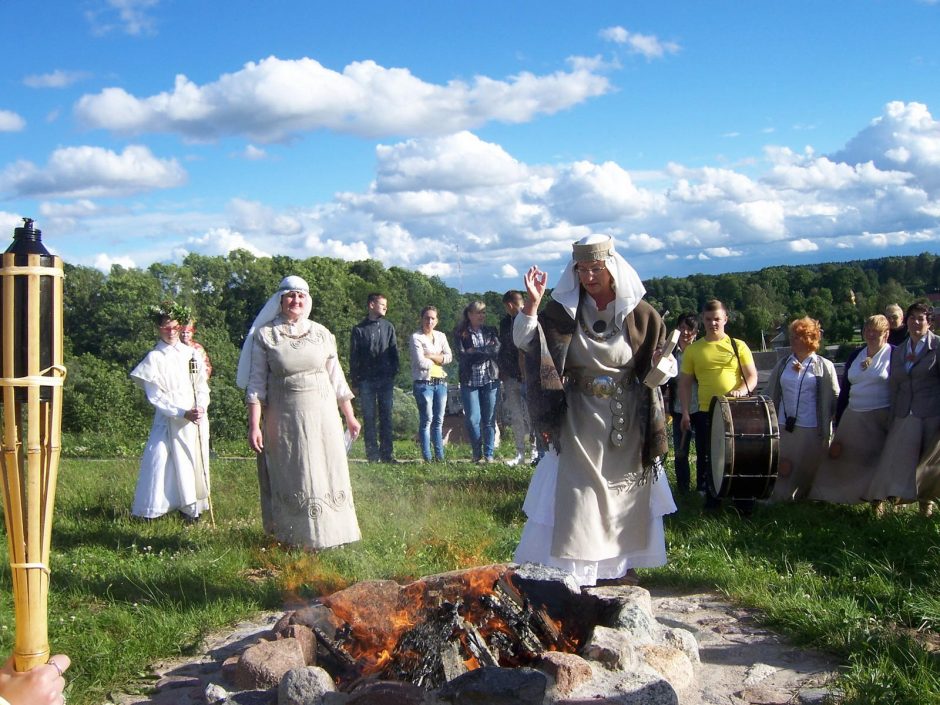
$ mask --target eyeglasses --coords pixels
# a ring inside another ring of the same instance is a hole
[[[576,270],[579,276],[585,276],[590,275],[595,277],[600,276],[601,273],[607,270],[607,268],[603,266],[596,266],[588,268],[578,266]]]

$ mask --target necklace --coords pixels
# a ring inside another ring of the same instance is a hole
[[[611,325],[608,330],[605,322],[602,327],[596,324],[604,321],[598,321],[595,325],[595,330],[599,328],[599,332],[595,332],[589,328],[583,319],[583,316],[579,313],[578,321],[581,329],[585,336],[594,341],[599,342],[605,342],[619,333],[620,329],[613,325]]]

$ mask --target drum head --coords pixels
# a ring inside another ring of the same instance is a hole
[[[726,442],[731,444],[730,452],[733,461],[733,438],[727,437],[725,433],[731,433],[731,429],[726,428],[726,424],[729,420],[724,410],[727,408],[727,402],[722,398],[714,397],[711,406],[710,444],[712,490],[715,497],[723,497],[726,469],[729,465],[726,449]]]

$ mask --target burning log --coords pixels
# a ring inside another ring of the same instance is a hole
[[[348,672],[356,672],[359,668],[357,662],[348,654],[342,648],[339,643],[329,638],[321,628],[313,625],[312,629],[316,637],[318,643],[323,645],[332,657],[337,660],[341,668]]]
[[[464,620],[462,625],[466,639],[465,644],[470,653],[482,667],[494,667],[499,665],[497,658],[490,650],[485,640],[479,631],[471,622]]]

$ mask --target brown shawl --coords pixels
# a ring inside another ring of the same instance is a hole
[[[563,373],[569,345],[578,324],[558,302],[551,300],[538,315],[539,326],[535,335],[525,351],[527,398],[531,420],[540,434],[547,435],[557,446],[562,417],[567,408]],[[625,332],[633,353],[635,374],[640,380],[650,368],[654,350],[665,343],[665,326],[659,314],[646,302],[642,300],[624,319]],[[663,400],[660,388],[652,390],[641,383],[643,415],[645,419],[643,462],[645,468],[650,467],[655,459],[668,451]]]

